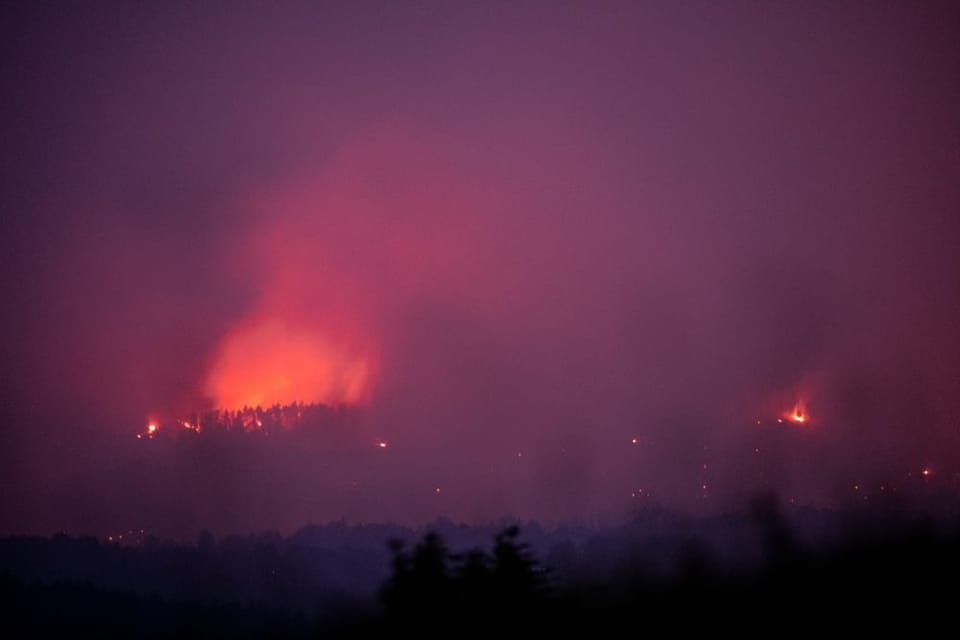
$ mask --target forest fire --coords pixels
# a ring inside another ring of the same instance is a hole
[[[181,434],[200,434],[258,432],[266,434],[294,429],[302,426],[321,425],[332,423],[343,417],[345,406],[336,407],[320,404],[291,403],[286,405],[276,404],[265,408],[260,406],[252,407],[247,406],[237,410],[213,410],[192,414],[187,418],[174,421],[181,428],[165,430],[161,435],[161,423],[152,421],[148,424],[146,432],[137,434],[137,438],[141,440],[145,436],[149,439],[160,436],[177,438]],[[383,448],[388,445],[381,440],[379,446]]]
[[[145,437],[149,439],[153,439],[157,435],[159,431],[159,426],[157,422],[151,419],[148,423],[144,431],[136,435],[137,439],[143,439],[145,435]]]
[[[785,414],[786,419],[796,424],[806,424],[810,419],[803,401],[799,401],[793,406],[792,410]]]
[[[267,320],[231,331],[224,340],[206,382],[206,393],[221,410],[238,410],[244,407],[287,405],[303,402],[336,405],[358,403],[366,393],[369,383],[369,365],[366,357],[328,340],[313,331],[274,320]]]
[[[194,423],[186,420],[182,420],[178,422],[184,429],[192,431],[199,433],[200,431],[200,427],[199,423]]]

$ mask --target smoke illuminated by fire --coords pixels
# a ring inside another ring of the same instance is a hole
[[[354,404],[361,400],[368,388],[370,368],[368,359],[330,342],[314,332],[275,320],[267,320],[231,331],[223,341],[206,382],[206,392],[219,408],[233,409],[303,402],[331,405]]]

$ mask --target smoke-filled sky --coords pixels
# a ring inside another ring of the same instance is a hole
[[[2,248],[0,530],[98,532],[143,526],[168,533],[291,527],[336,518],[414,522],[438,516],[477,521],[509,514],[551,520],[628,512],[640,499],[684,509],[720,508],[765,487],[803,503],[835,504],[922,481],[956,489],[960,462],[960,11],[946,3],[555,2],[123,3],[5,5],[0,16],[0,244]],[[331,444],[311,453],[251,442],[242,454],[211,448],[147,451],[134,437],[146,424],[203,409],[295,401],[347,405],[356,443],[370,443],[370,453]],[[808,421],[777,423],[800,402]]]

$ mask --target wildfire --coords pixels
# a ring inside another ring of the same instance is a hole
[[[810,419],[805,407],[803,401],[799,401],[793,406],[792,410],[785,415],[786,419],[796,424],[802,424],[807,423]]]
[[[180,423],[183,428],[187,430],[193,431],[199,433],[200,431],[200,425],[197,423],[193,423],[189,421],[185,420],[181,420]]]
[[[299,327],[292,327],[278,321],[266,321],[233,331],[226,338],[207,381],[206,390],[222,410],[300,402],[315,402],[332,405],[358,403],[368,386],[368,363],[364,357],[339,346],[312,331]]]
[[[135,434],[137,439],[143,439],[144,436],[149,439],[153,439],[160,429],[157,422],[151,420],[148,423],[144,432],[139,433]]]
[[[806,414],[802,408],[801,409],[799,405],[794,408],[793,412],[789,418],[794,422],[799,423],[803,423],[807,422],[808,418]]]
[[[812,419],[811,415],[808,411],[804,399],[797,399],[789,409],[783,410],[778,414],[776,414],[776,424],[808,425]],[[774,401],[778,405],[783,406],[783,397]],[[761,419],[756,421],[758,425],[762,423]]]

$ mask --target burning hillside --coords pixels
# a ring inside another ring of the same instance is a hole
[[[236,433],[251,432],[268,434],[303,428],[308,429],[321,428],[344,422],[354,415],[346,405],[334,406],[317,403],[306,404],[301,402],[282,405],[276,404],[265,408],[260,406],[252,407],[246,406],[236,410],[212,410],[194,413],[165,423],[158,420],[150,420],[144,430],[136,436],[139,438],[172,437],[184,434]]]

